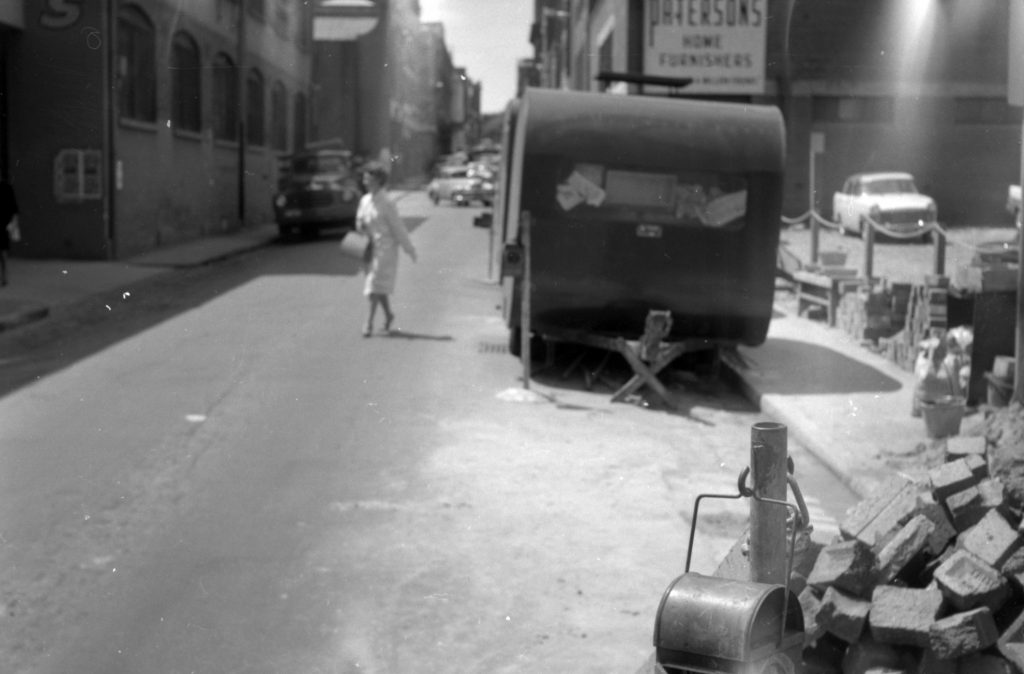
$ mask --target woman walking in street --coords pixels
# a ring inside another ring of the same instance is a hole
[[[396,206],[384,189],[389,175],[382,165],[371,164],[364,167],[363,182],[367,192],[360,200],[356,218],[356,228],[370,237],[370,249],[364,269],[366,274],[364,292],[368,299],[368,315],[362,333],[365,338],[372,334],[374,321],[378,305],[382,310],[385,318],[384,327],[385,332],[391,331],[395,316],[390,305],[389,297],[394,291],[398,267],[398,246],[402,248],[415,263],[417,258],[415,249],[400,217]]]

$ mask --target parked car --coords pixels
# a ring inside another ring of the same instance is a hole
[[[307,233],[317,233],[321,228],[354,227],[355,215],[362,192],[359,186],[355,163],[351,153],[343,150],[320,150],[296,154],[283,158],[280,167],[278,190],[273,199],[276,222],[283,237],[297,230]]]
[[[473,202],[479,202],[486,206],[492,206],[495,192],[494,176],[480,167],[475,167],[470,165],[440,166],[433,179],[428,186],[428,195],[435,205],[443,201],[449,201],[459,206],[468,205]]]
[[[916,233],[926,234],[937,219],[936,202],[930,197],[919,193],[912,175],[904,172],[857,173],[846,180],[841,191],[835,193],[833,197],[833,216],[842,232],[865,236],[868,228],[868,218],[883,226],[886,232],[901,236]],[[931,236],[922,236],[922,240],[927,240]]]

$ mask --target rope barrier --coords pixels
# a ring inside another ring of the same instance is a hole
[[[970,243],[952,238],[949,232],[937,222],[929,223],[918,231],[907,233],[893,232],[885,224],[877,222],[869,216],[865,216],[864,221],[877,232],[893,239],[908,240],[920,238],[935,232],[944,237],[947,243],[972,252],[980,252],[984,249]],[[812,209],[796,217],[781,216],[781,221],[785,224],[791,226],[802,224],[812,219],[824,226],[840,232],[844,227],[838,223],[825,218]]]
[[[945,233],[938,227],[938,223],[929,223],[917,231],[904,233],[893,231],[869,216],[865,216],[864,219],[869,226],[873,228],[876,232],[891,238],[902,240],[907,240],[921,238],[926,236],[937,229],[944,237],[948,238]]]

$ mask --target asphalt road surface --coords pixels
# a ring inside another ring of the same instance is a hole
[[[432,205],[416,193],[401,202],[421,258],[417,265],[403,258],[394,302],[399,334],[361,338],[364,302],[355,266],[339,257],[336,236],[278,245],[212,266],[173,273],[141,285],[116,307],[97,306],[2,337],[0,423],[0,671],[45,674],[450,672],[635,671],[650,654],[653,622],[662,591],[683,569],[693,500],[699,492],[734,492],[736,476],[749,460],[751,425],[765,418],[723,385],[679,374],[670,380],[679,411],[638,403],[612,403],[604,385],[587,390],[579,374],[541,373],[525,396],[518,361],[506,353],[498,287],[487,279],[487,230],[470,226],[476,210]],[[828,538],[854,496],[790,442],[818,536]],[[702,507],[693,569],[710,573],[744,528],[745,504]]]

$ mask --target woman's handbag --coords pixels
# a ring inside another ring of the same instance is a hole
[[[351,230],[344,235],[339,245],[340,251],[345,256],[363,262],[367,262],[371,256],[372,242],[369,236],[364,233],[357,230]]]

